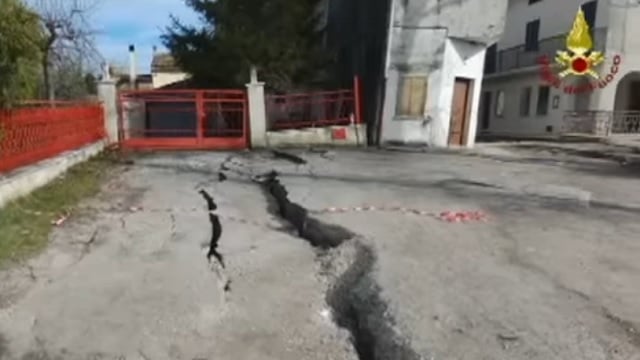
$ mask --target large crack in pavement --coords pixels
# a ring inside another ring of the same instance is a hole
[[[220,281],[220,285],[224,292],[230,291],[230,287],[231,281],[225,276],[224,271],[226,268],[223,255],[218,250],[219,243],[222,233],[222,227],[219,216],[213,212],[218,208],[212,196],[204,190],[200,190],[199,194],[203,197],[207,204],[209,219],[212,230],[211,238],[208,247],[207,256],[206,256],[209,263],[212,268],[217,274]],[[212,257],[216,259],[220,269],[216,268],[216,263],[212,261]]]
[[[207,204],[209,215],[209,219],[212,226],[212,232],[211,239],[209,245],[209,249],[207,254],[207,258],[210,262],[213,256],[219,263],[223,269],[225,268],[224,257],[218,252],[219,241],[221,237],[222,233],[222,226],[218,215],[213,212],[217,209],[217,205],[214,200],[212,196],[208,194],[205,190],[200,190],[199,192],[205,200]]]
[[[311,246],[321,251],[320,255],[333,281],[326,295],[326,301],[332,309],[334,320],[337,325],[348,330],[355,350],[361,360],[417,360],[422,358],[410,345],[408,340],[396,330],[395,322],[388,310],[389,306],[382,297],[380,287],[372,276],[377,257],[374,249],[363,241],[361,237],[340,226],[325,223],[310,216],[308,210],[301,205],[293,202],[289,199],[287,189],[279,182],[277,172],[272,171],[266,174],[253,178],[276,203],[279,216],[296,228],[299,237],[309,242]]]

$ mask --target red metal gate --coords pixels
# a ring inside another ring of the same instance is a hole
[[[241,90],[137,90],[121,92],[119,96],[119,140],[122,147],[130,149],[213,149],[226,150],[247,148],[249,143],[247,105],[246,91]]]
[[[353,88],[330,91],[317,91],[302,93],[266,96],[266,110],[268,130],[272,131],[298,129],[318,127],[341,126],[363,123],[361,111],[360,80],[356,75],[353,81]]]

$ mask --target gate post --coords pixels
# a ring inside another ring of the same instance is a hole
[[[255,68],[251,68],[251,79],[250,83],[246,84],[247,89],[249,118],[249,129],[244,130],[250,132],[250,147],[267,147],[266,134],[267,129],[266,122],[266,115],[264,87],[264,82],[259,82],[257,78],[257,72]]]
[[[196,119],[196,131],[197,143],[201,143],[204,137],[204,124],[206,113],[205,115],[204,102],[204,95],[202,91],[196,91],[195,93]]]
[[[118,103],[117,105],[118,98],[116,88],[116,82],[110,79],[106,79],[99,82],[97,91],[99,100],[102,102],[104,114],[104,125],[108,143],[111,144],[115,143],[119,141],[118,134],[119,134],[118,123],[119,114],[118,113]]]

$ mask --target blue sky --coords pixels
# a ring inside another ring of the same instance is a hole
[[[117,65],[128,66],[128,47],[131,43],[135,44],[138,56],[138,73],[149,73],[153,46],[157,45],[159,50],[164,50],[159,38],[163,31],[164,27],[170,23],[170,15],[172,14],[187,23],[194,23],[198,21],[197,16],[192,10],[185,5],[183,0],[104,0],[99,2],[92,16],[94,28],[100,33],[96,39],[98,49],[106,60]]]

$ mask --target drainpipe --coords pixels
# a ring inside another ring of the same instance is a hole
[[[135,90],[136,88],[136,58],[135,47],[133,44],[129,46],[130,66],[129,74],[130,86],[130,90]]]

